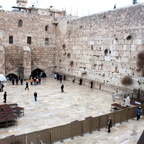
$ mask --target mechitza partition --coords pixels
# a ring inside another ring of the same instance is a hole
[[[116,123],[120,123],[136,117],[136,111],[138,107],[132,107],[130,108],[129,108],[104,115],[103,115],[96,117],[89,117],[82,121],[79,121],[77,120],[68,124],[62,126],[58,126],[53,128],[43,130],[30,133],[21,135],[8,137],[0,140],[0,144],[11,144],[15,143],[24,144],[32,144],[30,143],[37,144],[45,143],[50,144],[58,141],[62,141],[61,142],[65,139],[69,138],[73,138],[75,136],[81,136],[85,133],[88,133],[97,130],[101,130],[99,129],[107,126],[108,119],[110,116],[112,120],[112,124],[115,125]],[[143,111],[144,113],[144,105],[141,105]]]

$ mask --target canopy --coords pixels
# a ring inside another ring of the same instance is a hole
[[[0,74],[0,81],[6,81],[6,77],[2,74]]]

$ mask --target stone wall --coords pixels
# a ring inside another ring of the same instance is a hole
[[[101,83],[101,89],[106,90],[110,89],[114,93],[113,86],[116,86],[115,89],[129,89],[133,90],[133,88],[144,88],[143,82],[143,78],[138,78],[141,77],[141,73],[137,71],[136,61],[137,55],[140,51],[144,50],[144,25],[144,8],[143,4],[142,4],[132,6],[114,10],[76,19],[68,20],[68,18],[60,19],[58,24],[56,33],[57,35],[56,46],[57,50],[56,63],[56,71],[63,73],[67,75],[74,76],[81,78],[95,81]],[[121,84],[121,79],[128,74],[133,80],[133,85],[125,86]],[[139,86],[138,80],[141,79],[141,83]]]
[[[3,47],[4,47],[5,53],[6,65],[5,74],[7,75],[10,73],[18,74],[18,67],[24,66],[24,59],[23,54],[25,53],[22,46],[29,47],[31,51],[31,59],[30,63],[32,68],[28,71],[33,71],[34,69],[39,68],[43,70],[47,75],[51,75],[54,71],[54,63],[55,43],[55,25],[53,24],[53,20],[54,20],[53,16],[47,15],[41,15],[26,13],[18,12],[0,11],[0,41]],[[9,36],[13,36],[13,44],[9,44]],[[18,21],[22,19],[22,27],[18,27]],[[31,37],[31,44],[27,44],[27,37]],[[49,39],[48,45],[45,45],[45,38]],[[46,32],[45,28],[46,24],[48,26],[48,30]]]
[[[0,11],[0,34],[1,56],[2,64],[0,67],[2,68],[1,73],[7,75],[10,73],[18,74],[18,67],[24,67],[24,76],[27,78],[31,71],[38,68],[43,70],[47,75],[51,75],[54,71],[62,73],[66,75],[68,80],[71,80],[75,75],[78,83],[81,77],[83,80],[83,84],[89,86],[91,80],[94,82],[94,87],[104,90],[114,92],[119,89],[126,91],[126,90],[131,91],[135,88],[139,88],[144,89],[144,80],[140,71],[138,71],[136,64],[137,58],[137,54],[144,49],[144,8],[143,4],[127,7],[113,10],[79,18],[74,18],[70,16],[65,16],[65,12],[59,11],[37,9],[29,13],[18,12]],[[125,76],[129,76],[133,79],[133,84],[129,86],[125,86],[121,84],[121,79]],[[13,43],[9,44],[9,36],[13,36]],[[31,37],[31,44],[27,44],[27,37]],[[17,26],[20,19],[22,22],[22,27]],[[49,39],[48,45],[45,44],[45,38]],[[30,50],[24,50],[27,46]],[[47,31],[45,28],[47,25]],[[2,56],[3,53],[6,56]]]
[[[0,47],[0,74],[4,74],[5,76],[5,51],[3,46],[1,44]]]

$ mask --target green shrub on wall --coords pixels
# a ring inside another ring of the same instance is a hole
[[[133,83],[133,81],[131,77],[129,76],[124,76],[121,81],[121,84],[126,85],[132,85]]]
[[[144,50],[142,51],[140,51],[137,55],[137,60],[136,64],[138,69],[139,69],[139,73],[141,71],[142,72],[142,76],[144,76]]]

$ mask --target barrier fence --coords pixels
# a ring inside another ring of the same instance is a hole
[[[137,107],[132,107],[126,109],[117,111],[103,115],[96,117],[89,117],[84,119],[86,120],[80,121],[76,120],[76,121],[70,123],[62,126],[59,126],[30,133],[20,135],[16,136],[13,136],[2,139],[0,139],[0,144],[51,144],[58,141],[62,141],[61,142],[68,138],[74,139],[73,138],[76,136],[82,136],[86,133],[91,133],[96,130],[99,130],[107,126],[108,119],[110,116],[112,120],[112,124],[114,125],[117,123],[121,123],[127,121],[136,117],[136,111]],[[144,105],[141,105],[141,107],[144,113]]]

